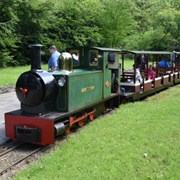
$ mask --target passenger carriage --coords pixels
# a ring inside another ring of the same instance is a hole
[[[138,99],[140,99],[147,96],[148,95],[155,93],[169,87],[175,83],[179,83],[180,81],[178,66],[172,67],[174,66],[168,67],[161,67],[163,68],[158,67],[158,63],[162,56],[166,56],[168,62],[168,59],[170,62],[170,58],[172,54],[172,52],[162,51],[130,51],[124,50],[120,52],[122,58],[121,75],[121,87],[125,89],[125,93],[121,93],[120,97],[121,101],[121,102],[126,101],[134,101]],[[144,54],[146,58],[146,65],[144,69],[140,69],[140,72],[143,80],[141,84],[139,83],[141,82],[136,82],[136,71],[131,68],[127,69],[125,67],[126,59],[131,59],[132,61],[132,65],[137,63],[137,58],[142,54]],[[148,79],[148,69],[150,65],[154,66],[154,70],[156,75],[153,79]],[[179,55],[180,53],[176,53]]]

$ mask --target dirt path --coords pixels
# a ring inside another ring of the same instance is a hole
[[[15,91],[15,86],[13,85],[8,85],[10,86],[6,86],[4,87],[0,86],[0,94],[6,93],[9,92]]]

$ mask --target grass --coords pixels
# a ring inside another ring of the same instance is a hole
[[[67,180],[90,180],[94,179],[103,180],[127,180],[131,179],[135,180],[154,179],[173,180],[180,179],[180,152],[180,135],[179,112],[180,97],[180,86],[169,88],[169,89],[149,98],[145,101],[126,104],[119,107],[115,113],[104,118],[99,118],[80,129],[77,133],[68,135],[66,140],[57,145],[55,150],[44,156],[39,161],[32,164],[26,169],[22,171],[13,178],[15,180],[28,179],[35,180],[40,179]]]
[[[18,67],[14,67],[0,68],[0,72],[1,76],[0,81],[0,86],[4,86],[13,85],[15,84],[17,80],[20,75],[21,74],[26,71],[30,70],[30,66],[22,66]],[[41,66],[41,68],[47,70],[47,64],[45,64]]]
[[[124,68],[127,69],[132,68],[133,64],[134,64],[134,60],[132,59],[126,58],[124,61]],[[120,63],[122,63],[121,60]]]

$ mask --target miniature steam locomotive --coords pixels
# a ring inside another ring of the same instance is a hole
[[[5,130],[6,136],[14,140],[31,143],[43,145],[53,144],[55,140],[55,137],[63,133],[70,133],[70,129],[75,125],[82,126],[84,122],[89,120],[91,121],[98,115],[104,112],[108,109],[111,109],[119,106],[120,98],[119,92],[120,78],[119,50],[106,48],[92,47],[69,48],[67,51],[62,53],[59,58],[59,70],[52,72],[45,71],[41,69],[41,49],[42,45],[38,44],[30,44],[31,52],[31,70],[28,71],[21,74],[17,81],[15,91],[21,105],[20,109],[10,112],[5,113]],[[73,53],[78,57],[76,64],[73,65]]]

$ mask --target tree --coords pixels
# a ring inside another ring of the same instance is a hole
[[[29,44],[36,43],[42,43],[43,45],[50,41],[48,35],[48,29],[51,25],[53,18],[51,10],[49,8],[52,4],[48,2],[43,2],[45,3],[34,1],[36,0],[27,1],[29,0],[21,0],[18,5],[16,9],[16,14],[20,21],[19,22],[17,27],[16,28],[16,33],[20,40],[16,43],[18,47],[20,53],[16,53],[16,58],[21,65],[26,64],[30,62],[29,47],[28,49]]]
[[[0,3],[0,50],[1,48],[0,55],[0,59],[1,59],[0,63],[0,67],[5,67],[9,65],[9,64],[13,62],[13,53],[11,53],[15,50],[16,46],[15,44],[18,39],[15,34],[15,28],[18,22],[18,18],[16,16],[13,11],[14,5],[15,2],[16,4],[16,0],[14,3],[14,0],[1,0]]]
[[[137,49],[142,50],[140,49],[149,50],[168,50],[170,51],[174,49],[178,49],[179,43],[177,34],[179,35],[178,27],[179,21],[178,22],[179,12],[179,4],[177,7],[177,0],[176,1],[168,0],[162,2],[161,0],[134,0],[136,1],[132,1],[132,7],[134,8],[133,15],[134,19],[137,24],[135,32],[132,35],[132,36],[128,38],[131,39],[131,47],[133,47],[133,49]]]
[[[90,46],[97,45],[101,40],[101,35],[99,31],[98,25],[96,21],[96,17],[100,11],[100,5],[98,0],[83,0],[79,1],[72,0],[68,1],[64,1],[65,4],[63,8],[62,7],[56,15],[60,20],[61,18],[61,23],[57,23],[60,30],[62,39],[61,40],[66,47],[69,46],[85,46],[89,45]]]
[[[101,2],[103,6],[103,10],[101,14],[99,15],[98,20],[98,21],[100,25],[101,33],[103,37],[101,45],[103,46],[112,47],[123,47],[125,42],[126,37],[132,32],[132,29],[134,25],[133,19],[131,15],[130,1],[128,0],[113,0],[115,1],[107,0],[102,0]]]

